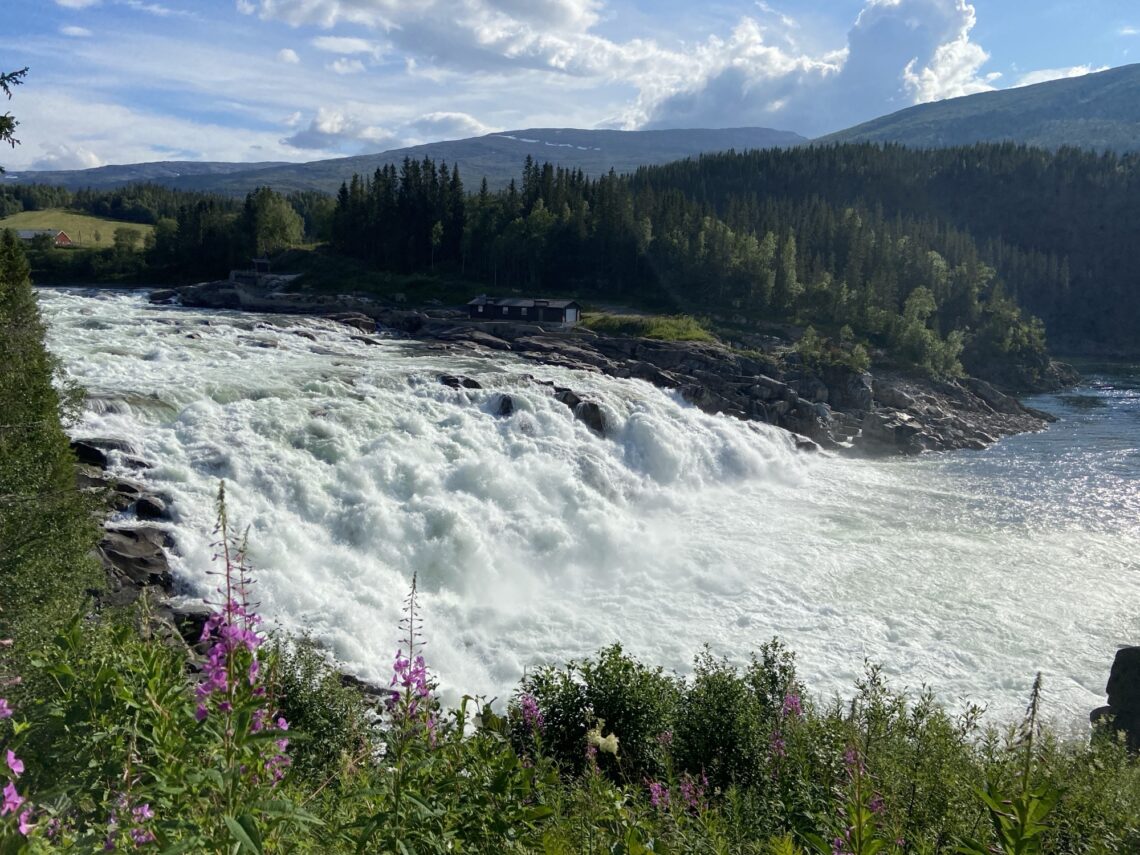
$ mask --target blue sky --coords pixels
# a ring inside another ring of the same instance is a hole
[[[715,0],[699,3],[670,0],[14,0],[3,16],[0,69],[31,68],[8,108],[20,121],[20,147],[0,154],[8,170],[70,168],[156,160],[304,161],[517,128],[562,126],[628,128],[766,126],[819,135],[920,102],[1035,82],[1127,64],[1140,58],[1140,7],[1132,0]]]

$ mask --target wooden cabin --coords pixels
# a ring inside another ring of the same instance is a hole
[[[581,307],[576,301],[568,300],[528,298],[495,298],[482,295],[467,303],[470,317],[475,320],[519,321],[550,325],[556,324],[569,329],[577,324],[581,316]]]

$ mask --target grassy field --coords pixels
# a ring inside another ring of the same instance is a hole
[[[60,209],[47,209],[38,211],[25,211],[0,220],[0,228],[23,229],[49,229],[65,231],[77,245],[85,247],[103,248],[113,246],[115,228],[126,227],[138,230],[144,239],[152,230],[154,226],[106,219]]]

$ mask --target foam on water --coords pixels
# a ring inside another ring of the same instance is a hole
[[[1036,670],[1045,671],[1051,710],[1066,723],[1079,720],[1098,702],[1115,645],[1137,640],[1138,546],[1137,449],[1103,424],[1140,412],[1127,394],[1102,411],[1082,410],[1046,434],[1010,440],[987,452],[932,456],[916,461],[863,461],[797,454],[781,430],[707,415],[646,384],[533,365],[505,356],[454,355],[411,341],[367,345],[342,327],[320,320],[150,308],[138,295],[42,292],[52,348],[93,397],[77,434],[126,438],[155,466],[142,477],[170,502],[178,545],[177,576],[189,596],[208,592],[214,497],[219,479],[226,479],[232,518],[249,528],[263,613],[290,629],[307,628],[361,677],[385,680],[395,648],[399,609],[413,571],[420,575],[430,663],[448,690],[504,695],[527,667],[582,655],[616,640],[646,659],[683,672],[702,643],[738,661],[775,634],[797,650],[802,674],[817,693],[848,693],[865,655],[883,663],[902,685],[932,684],[949,703],[966,696],[1008,716],[1017,713]],[[601,402],[611,427],[604,439],[585,428],[532,374]],[[485,388],[453,390],[438,383],[440,372],[474,375]],[[495,415],[501,394],[512,395],[516,411],[506,419]],[[1086,442],[1110,455],[1089,459]]]

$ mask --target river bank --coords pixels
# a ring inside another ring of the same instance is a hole
[[[439,307],[420,310],[395,308],[352,295],[318,296],[220,281],[152,292],[151,301],[157,304],[175,302],[192,307],[313,315],[334,319],[366,334],[380,331],[437,343],[446,348],[508,352],[536,363],[643,380],[676,393],[705,412],[776,425],[811,441],[802,445],[867,454],[917,454],[928,451],[986,448],[1005,436],[1044,429],[1054,419],[979,379],[940,380],[889,370],[863,372],[837,365],[808,366],[788,343],[774,340],[765,348],[743,352],[718,343],[651,340],[601,334],[581,327],[570,330],[552,329],[535,324],[469,320],[464,313]],[[1050,391],[1077,382],[1072,368],[1055,363],[1048,381],[1035,391]],[[603,432],[595,414],[585,416]],[[586,404],[576,394],[572,409]]]

